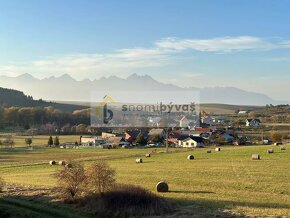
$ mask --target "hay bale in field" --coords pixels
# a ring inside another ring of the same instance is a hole
[[[207,149],[207,153],[211,153],[211,152],[210,148],[208,151]]]
[[[141,158],[137,158],[139,159],[136,159],[136,163],[142,163],[143,162]]]
[[[144,156],[147,158],[151,157],[151,155],[152,154],[148,153]]]
[[[283,151],[281,150],[286,150],[286,147],[284,146],[280,146],[280,150]]]
[[[274,150],[272,149],[268,149],[267,151],[270,155],[270,153],[274,153]]]
[[[281,142],[275,142],[274,145],[277,146],[284,144]]]
[[[193,160],[194,158],[194,156],[192,155],[188,155],[187,159],[189,160]]]
[[[66,166],[64,167],[68,168],[72,168],[72,164],[70,163],[68,163],[64,165]]]
[[[61,160],[61,162],[60,160],[58,164],[63,166],[66,165],[65,161]]]
[[[252,160],[260,160],[261,158],[259,154],[252,154]]]
[[[220,150],[221,152],[221,148],[215,148],[215,151],[219,152]]]
[[[161,181],[157,183],[156,188],[157,192],[168,192],[169,191],[169,187],[167,183],[163,181]]]
[[[57,163],[53,160],[52,160],[50,161],[49,162],[50,165],[55,165]]]

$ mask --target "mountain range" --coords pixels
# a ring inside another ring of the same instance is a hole
[[[137,90],[175,91],[180,90],[194,90],[200,92],[200,103],[216,103],[242,105],[255,105],[278,104],[285,104],[290,102],[284,101],[279,101],[271,98],[264,94],[246,91],[235,87],[228,87],[184,88],[170,84],[160,82],[147,75],[142,76],[135,74],[133,74],[125,79],[114,76],[92,80],[86,79],[81,81],[77,81],[67,74],[65,74],[59,77],[52,77],[41,79],[36,78],[29,74],[23,74],[16,77],[0,76],[0,87],[15,89],[23,91],[28,95],[32,95],[35,98],[39,98],[56,101],[79,101],[86,102],[90,101],[90,93],[93,91],[110,89],[108,90],[124,90],[133,92]]]

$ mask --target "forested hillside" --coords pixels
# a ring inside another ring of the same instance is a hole
[[[64,111],[69,111],[71,112],[75,110],[84,109],[84,107],[83,106],[67,104],[59,104],[59,103],[43,101],[42,99],[36,100],[34,100],[32,96],[28,96],[23,93],[23,92],[11,89],[1,88],[0,86],[0,107],[43,107],[41,108],[51,106],[55,108],[56,109]]]

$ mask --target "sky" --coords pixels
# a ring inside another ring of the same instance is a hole
[[[290,100],[289,82],[290,78],[290,30],[289,26],[290,16],[290,1],[286,0],[267,1],[263,0],[124,0],[25,0],[0,0],[0,75],[15,76],[28,73],[38,78],[42,78],[67,74],[78,80],[88,78],[92,80],[113,75],[125,78],[134,73],[141,75],[148,74],[159,81],[186,87],[203,87],[226,86],[236,87],[265,94],[276,99]]]

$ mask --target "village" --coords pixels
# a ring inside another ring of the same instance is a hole
[[[251,129],[256,128],[259,133],[261,122],[259,119],[245,119],[244,123],[243,123],[237,127],[231,126],[227,120],[228,118],[224,116],[212,116],[208,115],[204,112],[205,116],[200,117],[199,122],[197,124],[188,119],[185,115],[180,118],[178,126],[162,128],[138,128],[124,129],[118,128],[107,130],[99,131],[99,135],[81,135],[79,142],[61,144],[61,148],[78,146],[102,148],[132,148],[136,147],[140,148],[157,147],[171,147],[194,148],[200,148],[208,146],[235,145],[268,144],[272,142],[271,137],[266,137],[257,141],[243,134],[242,129]],[[92,133],[92,128],[89,129]]]

